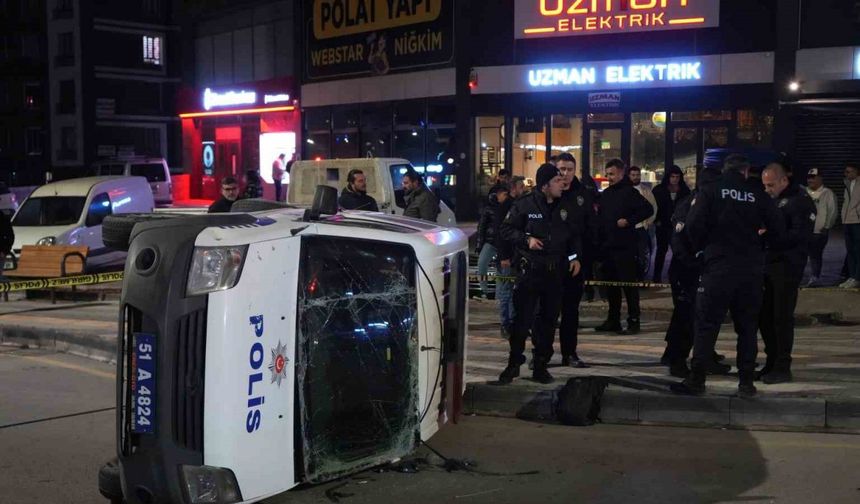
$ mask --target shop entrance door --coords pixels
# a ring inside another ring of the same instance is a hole
[[[670,135],[673,140],[672,151],[672,164],[679,166],[685,175],[685,179],[690,187],[694,187],[698,167],[703,164],[704,155],[707,150],[713,148],[725,148],[729,146],[730,122],[721,121],[710,123],[673,123],[670,129]]]
[[[588,167],[592,176],[598,183],[602,190],[608,185],[605,176],[605,167],[607,162],[614,158],[629,159],[629,135],[625,134],[627,130],[623,125],[611,125],[613,126],[596,125],[587,128],[585,133],[588,151],[587,158],[589,162]]]

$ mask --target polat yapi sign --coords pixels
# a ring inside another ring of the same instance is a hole
[[[719,0],[515,0],[515,35],[517,39],[532,38],[608,34],[719,27]]]
[[[384,75],[394,71],[451,65],[453,61],[454,34],[453,25],[453,0],[306,0],[307,31],[306,79],[311,80],[339,77]]]

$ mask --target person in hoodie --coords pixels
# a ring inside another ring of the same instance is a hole
[[[657,243],[652,281],[659,284],[662,280],[662,276],[665,260],[673,234],[673,216],[677,207],[691,192],[684,180],[682,171],[677,165],[673,165],[665,171],[660,184],[652,190],[657,204],[657,213],[655,221],[655,231]]]
[[[813,168],[808,171],[807,178],[807,191],[816,206],[817,215],[814,227],[814,234],[809,249],[810,277],[806,287],[814,286],[819,283],[822,272],[823,253],[828,242],[830,229],[834,226],[839,214],[836,197],[832,190],[824,186],[823,179],[818,168]]]
[[[764,280],[764,296],[761,310],[759,328],[765,345],[766,365],[756,374],[756,378],[767,384],[791,382],[791,356],[794,338],[794,315],[801,281],[808,257],[808,247],[813,238],[814,227],[816,220],[816,209],[811,197],[802,187],[789,181],[787,170],[781,164],[771,163],[762,174],[762,181],[769,196],[775,200],[785,226],[786,232],[782,239],[768,244]]]
[[[484,300],[488,299],[487,295],[488,283],[486,277],[490,263],[497,255],[496,243],[498,231],[496,217],[499,205],[509,198],[510,188],[505,184],[497,183],[488,197],[482,210],[477,232],[476,251],[479,255],[477,272],[479,276],[480,298]]]
[[[509,196],[502,200],[497,207],[495,216],[496,242],[498,266],[498,274],[506,279],[496,281],[496,299],[498,306],[502,338],[509,340],[513,330],[515,310],[513,300],[513,293],[514,283],[509,279],[513,274],[512,265],[514,250],[513,245],[502,237],[500,231],[502,223],[515,201],[522,197],[525,193],[524,176],[514,176],[511,181]]]
[[[654,210],[650,203],[639,192],[625,175],[626,164],[619,159],[613,159],[606,164],[606,176],[611,185],[601,194],[597,220],[597,228],[598,256],[602,258],[604,277],[607,281],[630,282],[638,282],[640,277],[639,262],[639,238],[637,232],[637,225],[652,217]],[[615,332],[621,334],[637,334],[640,330],[640,317],[639,292],[637,287],[608,287],[609,314],[606,321],[596,328],[596,332]],[[622,288],[626,297],[628,308],[627,330],[622,329],[620,318]]]
[[[340,207],[345,210],[360,210],[378,212],[378,205],[374,198],[367,194],[367,184],[366,177],[362,170],[358,169],[353,169],[348,172],[347,179],[347,185],[342,191],[338,202]]]

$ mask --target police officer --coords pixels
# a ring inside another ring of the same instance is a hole
[[[800,284],[808,257],[808,247],[813,237],[816,214],[815,204],[805,189],[789,181],[788,175],[783,165],[773,162],[761,173],[765,191],[775,200],[786,227],[786,233],[783,240],[770,244],[767,251],[764,281],[764,299],[761,311],[760,329],[767,357],[765,367],[756,375],[766,384],[791,382],[791,354],[794,338],[794,316]]]
[[[692,200],[703,188],[719,180],[720,172],[713,169],[704,169],[698,175],[696,192],[681,200],[676,206],[671,219],[671,232],[670,239],[672,251],[669,273],[674,309],[666,335],[667,346],[661,361],[669,366],[670,375],[684,379],[690,374],[686,362],[693,345],[695,321],[695,300],[703,265],[685,229],[686,223]],[[721,364],[716,356],[707,369],[709,374],[727,374],[732,366]]]
[[[554,380],[546,368],[552,355],[552,344],[555,323],[559,315],[564,275],[577,276],[580,272],[581,265],[578,254],[581,247],[578,230],[573,218],[573,210],[562,198],[563,178],[556,166],[546,163],[537,170],[535,191],[515,201],[501,226],[501,236],[515,248],[514,263],[518,277],[514,290],[515,313],[508,365],[498,378],[500,383],[507,384],[519,375],[519,368],[525,361],[524,352],[526,337],[534,319],[535,309],[539,304],[541,317],[537,323],[533,340],[536,345],[533,378],[540,383],[549,383]]]
[[[593,260],[597,231],[597,218],[594,206],[596,191],[593,185],[586,185],[576,177],[576,159],[566,151],[558,156],[557,166],[564,178],[564,189],[562,198],[573,212],[568,216],[581,232],[583,273],[576,276],[564,275],[561,317],[559,330],[562,358],[561,365],[582,368],[588,367],[579,357],[577,353],[579,318],[579,308],[584,292],[584,281],[589,276],[590,266]]]
[[[745,156],[731,155],[726,159],[721,180],[706,187],[692,200],[685,228],[690,237],[694,249],[703,251],[704,268],[696,300],[696,320],[692,366],[691,373],[683,382],[672,384],[671,390],[679,394],[700,395],[704,393],[708,365],[712,362],[716,340],[727,311],[731,312],[738,339],[737,348],[737,364],[739,372],[738,396],[751,398],[756,392],[753,382],[757,349],[758,318],[762,300],[764,257],[761,237],[778,242],[784,234],[784,225],[773,201],[761,190],[747,181],[751,164]]]

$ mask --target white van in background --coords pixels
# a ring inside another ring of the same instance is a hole
[[[134,158],[121,158],[101,160],[94,163],[91,170],[92,176],[138,176],[145,177],[150,185],[153,197],[157,205],[169,205],[173,203],[171,178],[167,162],[164,158],[132,157]]]
[[[326,185],[336,188],[339,194],[347,186],[347,173],[353,169],[361,169],[367,178],[367,194],[375,199],[381,213],[402,215],[404,210],[403,191],[399,184],[395,187],[394,180],[401,180],[403,175],[407,170],[414,169],[408,160],[396,158],[356,158],[354,159],[336,159],[313,161],[297,161],[292,165],[290,175],[290,185],[287,197],[287,204],[308,207],[312,205],[317,185]],[[455,226],[456,222],[453,211],[440,199],[440,212],[437,218],[437,224],[444,226]]]
[[[105,247],[102,238],[102,222],[107,215],[129,213],[148,213],[153,211],[154,201],[149,184],[144,177],[89,177],[49,183],[36,189],[22,204],[12,219],[15,238],[13,253],[19,256],[23,245],[81,245],[89,247],[87,268],[95,268],[124,264],[126,253]]]

